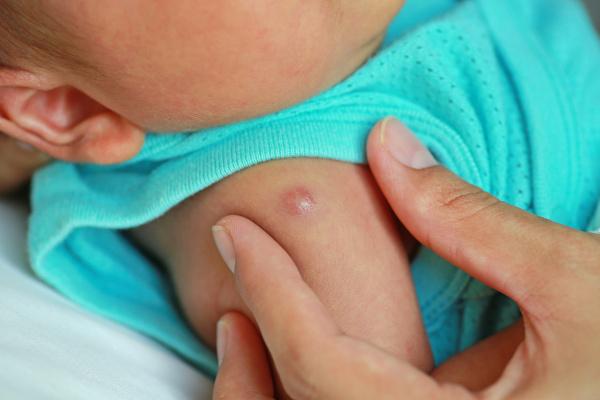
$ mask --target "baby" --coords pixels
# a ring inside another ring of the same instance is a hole
[[[226,310],[245,309],[213,244],[209,228],[224,215],[241,214],[259,223],[290,253],[308,282],[347,333],[368,340],[426,370],[518,318],[515,306],[417,246],[393,218],[364,165],[364,142],[371,125],[390,113],[402,119],[429,145],[439,160],[466,178],[510,203],[578,229],[586,226],[600,193],[599,118],[594,106],[600,96],[596,75],[600,64],[598,40],[577,1],[551,0],[432,0],[423,5],[408,4],[391,28],[387,28],[403,6],[403,0],[167,1],[132,0],[107,4],[90,0],[25,2],[5,0],[0,5],[0,130],[55,156],[74,161],[110,163],[126,160],[141,149],[145,131],[164,133],[149,135],[139,156],[116,166],[56,163],[38,174],[35,180],[30,244],[33,266],[41,277],[81,304],[162,341],[209,373],[215,372],[211,358],[178,317],[178,306],[194,331],[213,348],[216,321]],[[170,277],[178,295],[175,303],[164,280]],[[486,360],[507,358],[491,349],[485,353]],[[165,267],[164,275],[149,260]],[[480,370],[466,372],[477,377]]]

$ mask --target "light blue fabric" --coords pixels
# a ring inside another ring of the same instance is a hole
[[[595,214],[588,228],[589,231],[591,232],[600,234],[600,203],[599,203]]]
[[[187,328],[177,312],[172,293],[162,275],[117,230],[138,226],[154,219],[193,194],[246,167],[269,160],[291,157],[321,157],[356,163],[365,163],[365,141],[370,128],[381,118],[392,114],[402,120],[429,146],[440,161],[462,177],[514,205],[575,228],[584,229],[590,221],[600,194],[600,79],[600,53],[597,37],[577,0],[468,0],[451,2],[439,0],[434,9],[445,14],[420,25],[407,16],[407,22],[396,22],[396,38],[349,79],[307,102],[269,116],[197,133],[149,136],[141,154],[133,161],[117,166],[98,166],[55,163],[35,176],[30,236],[30,248],[34,269],[47,282],[87,308],[114,319],[163,342],[209,374],[215,371],[214,359]],[[518,313],[513,304],[423,249],[418,255],[413,266],[416,289],[437,363],[516,319]]]

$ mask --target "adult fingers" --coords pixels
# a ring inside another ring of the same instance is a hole
[[[286,392],[294,399],[331,398],[357,399],[372,398],[397,398],[400,392],[416,399],[428,399],[441,394],[441,389],[433,379],[403,361],[399,360],[369,344],[344,335],[333,321],[320,301],[303,280],[293,260],[267,233],[250,221],[241,217],[231,216],[222,219],[213,230],[216,243],[226,263],[235,274],[238,291],[255,318],[272,357]]]
[[[377,125],[369,139],[368,146],[368,156],[371,169],[381,188],[398,217],[413,235],[422,243],[478,279],[513,298],[523,306],[525,301],[531,306],[531,293],[542,293],[546,295],[556,295],[562,292],[553,287],[548,289],[546,276],[553,276],[554,282],[571,282],[560,278],[568,275],[566,268],[585,253],[597,252],[598,242],[589,236],[555,224],[505,204],[476,187],[465,182],[449,171],[439,166],[429,152],[408,129],[395,119],[389,118]]]
[[[263,230],[246,218],[235,216],[230,216],[221,220],[213,229],[216,244],[226,263],[235,275],[240,293],[256,320],[266,342],[273,344],[271,351],[286,348],[288,344],[281,335],[268,336],[273,332],[283,332],[293,329],[303,333],[292,336],[300,340],[313,343],[321,338],[342,333],[329,316],[327,311],[311,289],[305,284],[294,262],[283,248]],[[301,318],[306,315],[311,318]]]
[[[283,384],[290,395],[298,394],[293,391],[312,390],[314,383],[302,382],[305,376],[303,371],[314,371],[319,361],[304,356],[308,354],[322,354],[322,344],[333,336],[340,334],[339,329],[331,319],[320,301],[304,282],[294,262],[285,251],[265,232],[249,220],[235,215],[221,219],[213,229],[216,244],[228,267],[234,272],[239,292],[254,317],[273,358],[274,362]]]
[[[220,320],[218,326],[218,353],[220,366],[213,393],[213,398],[221,400],[237,400],[241,399],[256,400],[274,399],[273,383],[266,351],[259,334],[251,322],[240,313],[229,313]]]

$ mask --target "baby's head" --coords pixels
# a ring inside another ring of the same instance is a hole
[[[143,138],[140,129],[161,132],[191,130],[240,120],[276,111],[301,101],[338,82],[358,67],[378,46],[387,25],[402,5],[403,0],[111,0],[104,2],[93,0],[64,1],[60,0],[1,0],[0,5],[0,130],[60,158],[111,163],[132,156],[140,148]]]

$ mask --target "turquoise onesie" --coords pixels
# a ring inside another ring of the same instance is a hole
[[[207,373],[215,374],[215,363],[211,352],[194,337],[180,316],[166,278],[118,231],[152,221],[191,195],[240,170],[264,161],[292,157],[322,157],[354,163],[365,163],[365,140],[372,126],[381,118],[393,114],[408,125],[448,168],[505,201],[539,215],[579,229],[587,229],[600,195],[600,49],[595,31],[580,3],[574,0],[412,0],[393,25],[382,49],[351,77],[326,92],[296,106],[271,115],[197,133],[149,135],[140,156],[116,167],[56,163],[39,172],[34,180],[30,248],[33,266],[41,278],[86,308],[113,319],[164,343]],[[425,323],[437,364],[518,318],[516,307],[503,297],[475,281],[423,248],[414,260],[414,279]]]

